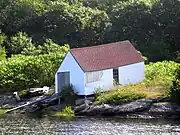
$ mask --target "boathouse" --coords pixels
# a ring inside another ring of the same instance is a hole
[[[97,89],[100,88],[106,91],[114,87],[115,82],[120,85],[135,84],[143,81],[144,77],[144,60],[134,47],[129,41],[123,41],[119,42],[111,43],[89,47],[70,49],[66,55],[55,75],[55,85],[56,93],[59,93],[63,87],[71,84],[74,90],[79,95],[89,95],[94,94]]]

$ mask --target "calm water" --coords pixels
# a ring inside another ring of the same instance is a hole
[[[53,117],[53,118],[48,117],[40,118],[27,117],[23,116],[21,117],[9,116],[0,119],[0,129],[6,134],[20,135],[24,134],[37,135],[88,135],[180,135],[180,123],[171,121],[159,120],[143,120],[131,119],[109,118],[78,118],[72,121],[62,120]]]

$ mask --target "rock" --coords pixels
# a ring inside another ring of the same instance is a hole
[[[77,113],[84,110],[90,106],[87,106],[87,104],[83,104],[79,106],[76,106],[74,109],[75,113]]]
[[[92,102],[95,100],[95,97],[91,96],[93,97],[86,97],[86,100],[88,100]]]
[[[7,104],[10,105],[15,105],[17,102],[14,96],[8,95],[0,95],[0,106],[7,105]]]
[[[78,106],[84,104],[92,105],[90,104],[94,103],[90,100],[86,99],[77,99],[75,102],[76,105]]]
[[[157,103],[154,103],[149,110],[149,113],[153,114],[164,115],[171,114],[171,115],[179,113],[180,109],[180,106],[179,106],[176,104],[168,102],[161,102]]]
[[[153,103],[162,102],[169,102],[170,100],[170,98],[168,97],[159,97],[151,99],[153,102]]]
[[[124,113],[128,113],[141,112],[146,110],[149,109],[152,103],[152,100],[146,99],[140,99],[142,100],[137,100],[133,102],[127,103],[123,105],[116,106],[114,109],[115,113],[119,114]]]
[[[84,98],[82,99],[77,99],[75,102],[76,105],[80,105],[84,104],[85,100]]]
[[[112,115],[123,114],[130,113],[141,112],[147,110],[151,107],[153,101],[149,99],[143,99],[139,100],[132,102],[121,105],[110,105],[106,104],[100,105],[93,105],[88,108],[85,106],[84,108],[78,109],[78,114],[89,115]]]

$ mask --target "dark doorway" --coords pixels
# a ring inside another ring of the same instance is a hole
[[[60,92],[63,87],[71,85],[70,84],[70,72],[59,72],[57,73],[58,87],[58,92]]]
[[[113,70],[113,78],[118,85],[119,83],[119,72],[118,68],[114,69]]]

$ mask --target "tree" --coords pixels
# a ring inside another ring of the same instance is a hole
[[[22,32],[18,32],[18,33],[11,37],[7,44],[8,44],[7,47],[9,53],[12,54],[17,54],[21,53],[22,50],[27,47],[32,45],[32,39],[29,37],[28,36],[26,33]]]
[[[173,85],[171,89],[170,94],[172,101],[176,102],[180,104],[180,66],[179,66],[176,71],[175,74],[175,79],[173,81]]]
[[[3,34],[0,34],[0,61],[3,60],[7,59],[6,58],[6,52],[5,47],[3,47],[4,42],[6,38],[7,37]]]
[[[6,58],[6,53],[5,48],[0,45],[0,61],[3,60],[7,59]]]

